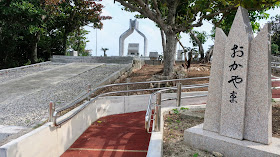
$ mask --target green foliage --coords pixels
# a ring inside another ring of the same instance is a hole
[[[189,108],[181,107],[180,110],[184,111],[185,110],[189,110]]]
[[[201,43],[203,44],[207,41],[208,37],[207,33],[204,31],[200,32],[196,31],[193,31],[194,35],[198,38]],[[192,43],[194,47],[198,46],[198,44],[192,36],[190,36],[190,43]]]
[[[271,44],[271,53],[277,55],[279,54],[279,48],[278,50],[279,46],[276,44]]]
[[[28,59],[27,63],[23,64],[26,66],[27,65],[31,65],[31,61]]]
[[[222,19],[219,17],[217,17],[213,18],[212,22],[214,25],[212,29],[212,34],[210,35],[214,40],[215,35],[215,31],[216,27],[218,27],[222,29],[225,33],[227,36],[229,32],[233,23],[234,18],[237,11],[238,10],[236,10],[229,13]],[[262,10],[256,10],[258,11],[250,10],[248,12],[251,23],[252,29],[255,33],[259,31],[260,29],[260,24],[256,21],[263,19],[267,19],[269,18],[269,14],[265,13],[266,10],[270,8],[262,8]]]
[[[177,109],[172,109],[174,114],[179,114],[179,110],[176,108]]]
[[[67,49],[73,49],[79,52],[80,55],[89,55],[89,51],[85,50],[86,42],[85,37],[86,31],[80,28],[91,23],[93,23],[92,27],[98,28],[102,28],[102,20],[109,19],[111,17],[101,16],[103,6],[101,4],[88,0],[40,0],[0,0],[0,49],[1,53],[0,58],[0,69],[20,66],[29,63],[29,60],[32,63],[47,60],[53,55],[64,55]]]
[[[78,51],[79,56],[87,56],[90,54],[86,53],[85,46],[86,48],[86,44],[88,41],[86,39],[85,35],[88,34],[89,31],[86,31],[86,30],[82,28],[83,29],[80,29],[76,30],[69,34],[67,42],[67,51],[72,51],[70,50]]]
[[[278,48],[277,50],[277,45],[279,49],[280,46],[280,15],[276,15],[276,16],[271,18],[272,30],[271,43],[272,43],[271,47],[272,45],[271,49],[272,47],[272,54],[277,54],[277,51],[279,54],[279,50]]]
[[[169,57],[165,57],[164,66],[164,75],[172,75],[173,71],[173,66],[174,58],[171,56],[175,54],[175,37],[177,33],[183,32],[188,33],[195,27],[199,27],[203,24],[203,20],[208,20],[215,24],[216,26],[221,25],[223,30],[229,30],[234,16],[236,11],[239,6],[241,6],[253,12],[255,11],[258,13],[273,7],[280,5],[280,2],[277,0],[264,0],[260,1],[248,0],[216,0],[212,1],[206,0],[136,0],[114,0],[121,3],[125,7],[124,9],[128,11],[141,13],[135,17],[142,18],[148,18],[156,23],[157,26],[165,33],[166,37],[166,47],[163,43],[164,55]],[[252,26],[256,29],[260,26],[256,24],[257,25]],[[203,54],[201,49],[199,53]],[[260,14],[265,16],[265,14]],[[255,15],[258,16],[259,14]]]
[[[172,109],[174,114],[179,114],[180,111],[188,110],[190,108],[181,107],[178,111],[178,108]],[[180,123],[180,122],[179,121],[179,123]]]
[[[192,156],[194,157],[198,157],[199,155],[200,154],[196,153]]]

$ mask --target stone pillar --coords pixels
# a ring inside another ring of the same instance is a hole
[[[211,68],[210,83],[209,87],[207,104],[203,129],[206,130],[219,133],[221,135],[241,140],[246,139],[255,142],[266,144],[271,143],[272,133],[271,84],[270,46],[269,27],[267,24],[253,41],[253,34],[249,19],[247,10],[241,7],[239,7],[230,31],[227,38],[221,29],[217,28],[216,33],[213,60]]]
[[[222,90],[223,80],[224,62],[223,60],[225,52],[225,46],[227,38],[227,37],[221,28],[216,28],[215,39],[214,48],[213,59],[211,64],[211,68],[209,84],[208,91],[207,103],[207,107],[205,112],[204,129],[207,130],[215,132],[219,132],[220,124],[221,105],[222,103]]]
[[[247,91],[247,99],[245,117],[245,124],[244,139],[261,143],[267,144],[271,144],[272,132],[272,112],[271,101],[272,97],[271,92],[271,53],[269,32],[270,30],[270,25],[266,24],[262,30],[258,34],[251,44],[250,52],[249,57],[248,80]]]

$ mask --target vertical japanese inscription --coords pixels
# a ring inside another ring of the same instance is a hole
[[[221,116],[220,119],[220,127],[219,132],[221,135],[237,139],[243,139],[244,135],[245,104],[246,104],[246,93],[248,66],[249,46],[253,36],[247,11],[240,9],[237,12],[236,16],[228,36],[225,46],[224,69],[222,92]]]
[[[234,60],[235,58],[236,57],[243,57],[244,53],[242,49],[243,49],[243,46],[240,46],[240,49],[238,49],[239,47],[238,45],[234,44],[233,48],[231,50],[234,52],[231,55],[231,56]],[[243,79],[237,75],[232,75],[230,81],[229,79],[228,83],[232,83],[236,89],[238,89],[237,84],[241,84],[243,81]],[[243,65],[236,63],[235,59],[234,61],[232,62],[234,63],[229,66],[230,70],[229,68],[230,73],[231,71],[240,70],[237,68],[242,68],[243,66]],[[235,99],[239,99],[237,97],[237,93],[236,91],[232,91],[230,94],[230,103],[237,103],[237,100]]]
[[[223,91],[221,111],[221,119],[220,134],[226,136],[238,139],[243,139],[244,123],[244,117],[246,98],[246,87],[247,77],[248,55],[248,45],[241,40],[237,40],[233,39],[232,41],[227,43],[225,53],[224,74],[223,87]]]

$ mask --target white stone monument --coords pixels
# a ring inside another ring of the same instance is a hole
[[[184,138],[186,142],[194,147],[210,151],[216,151],[228,156],[244,156],[248,157],[265,156],[280,156],[280,138],[272,138],[272,123],[271,88],[270,37],[269,35],[270,25],[266,24],[254,39],[247,11],[245,8],[239,7],[232,26],[228,36],[219,28],[216,29],[215,42],[208,94],[204,123],[198,126],[185,130]]]
[[[139,56],[139,43],[129,43],[128,46],[128,51],[127,55],[130,56]]]
[[[146,37],[139,29],[139,24],[137,20],[131,20],[130,18],[130,25],[129,29],[122,34],[119,39],[119,56],[123,56],[124,54],[124,42],[126,38],[134,32],[135,29],[144,39],[144,56],[147,56],[147,42],[148,42]]]

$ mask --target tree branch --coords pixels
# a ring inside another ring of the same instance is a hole
[[[199,27],[203,24],[202,22],[203,20],[208,18],[213,17],[222,13],[229,12],[237,7],[235,6],[237,5],[233,5],[231,6],[230,6],[226,8],[224,8],[224,9],[217,12],[206,15],[204,15],[200,16],[200,17],[197,23],[189,25],[190,26],[182,26],[177,29],[176,28],[176,32],[179,32],[186,31],[194,27]],[[191,21],[190,19],[187,23],[190,21]],[[223,17],[225,15],[224,13]]]
[[[158,5],[157,0],[153,0],[155,9],[158,15],[158,17],[160,17],[161,19],[162,15],[158,7]]]
[[[153,21],[158,24],[159,27],[165,31],[167,31],[167,27],[166,27],[162,18],[158,18],[156,14],[157,13],[155,13],[148,8],[143,1],[144,0],[139,0],[133,1],[141,7],[137,7],[124,0],[114,0],[120,3],[125,7],[130,9],[130,10],[139,12],[139,13]],[[142,7],[143,6],[145,7]]]

